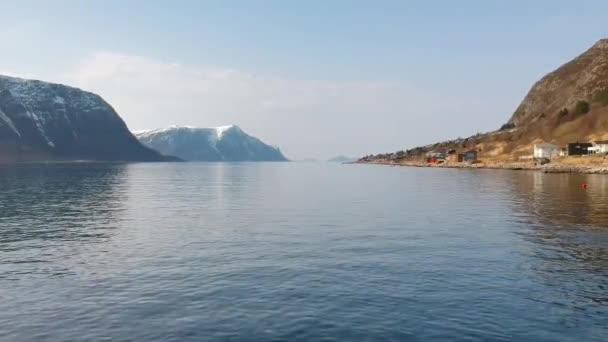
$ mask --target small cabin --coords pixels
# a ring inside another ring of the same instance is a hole
[[[592,147],[587,150],[591,153],[608,153],[608,141],[596,141],[592,143]]]
[[[474,162],[478,160],[478,152],[475,150],[470,150],[463,153],[463,161],[466,162]]]
[[[535,144],[534,146],[533,157],[537,159],[550,159],[559,155],[560,153],[560,147],[556,145],[545,143],[541,143],[543,144]]]
[[[571,156],[582,155],[586,155],[590,153],[589,149],[593,147],[593,143],[583,143],[577,142],[575,143],[569,143],[567,149],[568,147],[568,155]]]

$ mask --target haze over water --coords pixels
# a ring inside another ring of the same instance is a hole
[[[384,167],[317,163],[179,163],[171,164],[77,164],[31,165],[0,168],[0,341],[130,340],[149,341],[302,341],[307,340],[430,341],[480,340],[503,341],[606,341],[608,337],[608,177],[600,175],[557,175],[528,172]]]

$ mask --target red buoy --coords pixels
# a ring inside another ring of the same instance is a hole
[[[582,184],[582,189],[587,189],[587,184],[585,183]]]

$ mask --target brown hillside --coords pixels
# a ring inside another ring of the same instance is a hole
[[[565,108],[575,108],[576,102],[581,100],[592,102],[604,91],[608,90],[608,39],[602,39],[584,53],[544,77],[534,85],[515,112],[510,121],[517,127],[529,124],[541,118],[543,114],[547,118],[553,118],[559,115],[559,111]]]
[[[548,142],[560,145],[565,145],[570,142],[600,140],[608,140],[608,39],[602,39],[581,55],[545,76],[532,87],[509,121],[501,130],[484,134],[480,134],[464,139],[453,140],[416,148],[404,152],[365,157],[365,162],[377,159],[389,159],[393,160],[417,158],[429,151],[445,151],[454,149],[458,152],[470,149],[478,149],[480,159],[491,161],[515,161],[521,156],[532,154],[532,145],[541,142]]]

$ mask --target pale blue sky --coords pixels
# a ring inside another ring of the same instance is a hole
[[[568,1],[552,0],[522,1],[221,1],[16,1],[0,3],[0,41],[2,45],[0,72],[67,83],[99,93],[114,106],[132,129],[154,128],[171,124],[210,126],[235,123],[266,141],[280,146],[288,156],[296,159],[308,157],[327,158],[337,154],[358,155],[391,151],[497,128],[505,122],[535,80],[584,51],[601,37],[608,37],[608,1]]]

